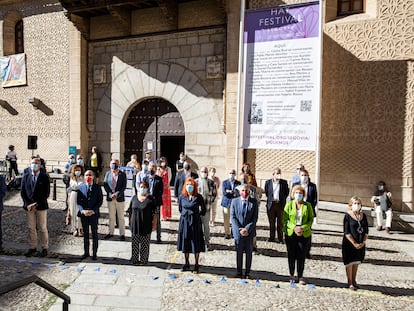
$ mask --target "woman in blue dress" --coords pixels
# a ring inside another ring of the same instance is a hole
[[[204,236],[202,229],[201,216],[205,215],[206,209],[203,198],[197,191],[198,187],[194,179],[189,177],[185,181],[181,195],[180,195],[178,204],[180,213],[179,227],[178,232],[177,249],[183,252],[185,257],[185,263],[181,271],[190,271],[189,256],[190,252],[193,253],[195,258],[194,273],[199,273],[199,253],[205,251]]]

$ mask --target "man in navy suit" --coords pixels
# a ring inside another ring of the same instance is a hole
[[[109,234],[105,235],[105,239],[108,239],[112,237],[114,233],[115,223],[115,219],[117,216],[118,221],[120,236],[120,241],[125,241],[125,220],[124,216],[125,204],[125,198],[124,193],[126,188],[127,182],[127,178],[125,173],[119,170],[119,160],[115,159],[110,162],[110,166],[111,170],[106,173],[104,180],[104,187],[107,194],[107,201],[109,213]]]
[[[266,206],[270,229],[270,235],[268,241],[273,242],[275,241],[275,233],[277,228],[277,232],[278,242],[283,244],[283,213],[286,202],[286,199],[289,195],[289,189],[287,181],[281,178],[281,168],[276,168],[273,173],[272,178],[265,182],[265,193],[267,197],[267,201]],[[277,226],[276,228],[276,220],[277,222]]]
[[[239,195],[237,188],[241,183],[236,179],[236,172],[234,168],[229,171],[229,178],[223,181],[222,186],[222,196],[221,205],[223,208],[223,218],[225,235],[225,239],[231,239],[230,232],[230,208],[232,200]]]
[[[36,252],[38,240],[37,237],[37,228],[40,228],[41,234],[41,244],[42,250],[39,256],[44,257],[48,255],[48,243],[47,214],[48,204],[47,200],[50,194],[50,181],[48,175],[41,168],[41,162],[39,158],[32,158],[30,169],[26,169],[22,179],[21,190],[21,196],[23,200],[23,207],[27,212],[27,217],[30,240],[30,249],[24,254],[27,256],[31,256]]]
[[[157,225],[157,243],[161,243],[161,229],[160,212],[160,208],[163,203],[162,197],[164,189],[162,178],[156,174],[157,170],[157,165],[153,162],[149,164],[150,173],[144,180],[149,184],[149,192],[153,197],[155,201],[156,205]]]
[[[81,219],[82,226],[84,234],[84,253],[80,259],[85,259],[90,256],[89,248],[90,244],[89,237],[89,227],[91,228],[93,243],[92,250],[93,248],[93,260],[97,260],[98,240],[98,222],[100,215],[99,210],[103,202],[103,195],[101,186],[94,182],[95,176],[92,170],[85,171],[85,183],[81,184],[78,189],[77,201],[78,211],[78,215]]]
[[[310,180],[309,174],[307,170],[305,169],[301,169],[299,174],[300,176],[300,182],[297,183],[292,185],[292,188],[297,185],[301,185],[305,190],[305,195],[303,199],[305,201],[310,203],[312,207],[315,219],[316,217],[316,208],[318,201],[318,197],[317,188],[316,184],[312,183]],[[306,255],[306,258],[310,259],[311,257],[310,251],[311,247],[311,238],[308,245],[309,245]]]
[[[250,278],[250,273],[252,261],[253,243],[253,239],[256,235],[256,225],[258,218],[258,203],[256,199],[252,198],[249,194],[250,190],[249,186],[247,184],[239,186],[240,196],[231,200],[230,216],[233,235],[235,241],[237,256],[237,277],[242,277],[242,273],[243,253],[246,252],[246,261],[245,278]]]
[[[184,161],[183,166],[183,171],[181,171],[177,172],[174,182],[174,197],[178,200],[179,197],[182,193],[182,189],[185,182],[187,178],[192,177],[195,181],[199,176],[195,173],[191,171],[191,166],[189,162],[188,161]]]

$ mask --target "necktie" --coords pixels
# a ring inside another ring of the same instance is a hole
[[[116,177],[115,174],[113,174],[112,179],[112,189],[114,193],[115,191],[117,182],[115,178]]]
[[[32,178],[32,189],[36,188],[35,187],[36,181],[36,175],[33,175]]]
[[[247,210],[247,202],[245,199],[243,202],[243,211],[242,209],[243,213],[243,217],[245,217]]]

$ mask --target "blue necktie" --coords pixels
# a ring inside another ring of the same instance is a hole
[[[245,199],[243,202],[243,208],[242,213],[243,211],[243,217],[247,216],[246,215],[247,209],[247,202]]]

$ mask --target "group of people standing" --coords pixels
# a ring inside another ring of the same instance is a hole
[[[198,174],[194,173],[186,156],[183,152],[175,164],[177,172],[174,182],[174,194],[180,214],[177,243],[177,249],[183,252],[185,261],[182,271],[190,271],[190,253],[194,254],[194,272],[198,274],[200,253],[210,249],[210,226],[216,226],[217,203],[218,189],[222,192],[221,204],[223,213],[225,239],[235,239],[237,277],[250,278],[253,251],[256,247],[256,226],[262,192],[266,195],[266,208],[269,225],[268,242],[286,243],[290,279],[292,283],[306,284],[303,274],[306,258],[310,258],[312,230],[318,201],[317,189],[303,165],[298,165],[297,172],[289,185],[287,180],[281,178],[281,168],[275,168],[270,179],[266,181],[263,190],[259,187],[248,163],[244,163],[237,179],[235,169],[229,170],[228,178],[221,182],[214,167],[201,167]],[[134,194],[127,209],[132,241],[131,264],[144,265],[148,263],[151,231],[157,230],[157,242],[161,242],[161,220],[169,220],[171,216],[171,197],[170,188],[172,173],[166,158],[162,157],[156,162],[148,150],[141,166],[134,154],[127,166],[134,168]],[[67,221],[75,235],[84,237],[84,252],[80,259],[90,258],[90,232],[92,236],[92,259],[97,260],[98,242],[98,223],[103,197],[102,189],[97,180],[102,168],[101,158],[94,146],[87,170],[82,156],[70,156],[65,169],[69,172]],[[29,168],[24,170],[21,187],[23,206],[27,213],[30,249],[24,255],[31,256],[37,252],[37,227],[41,234],[41,249],[39,256],[48,256],[47,202],[50,192],[50,181],[40,157],[33,157]],[[344,234],[342,245],[342,255],[346,270],[349,289],[359,289],[356,279],[359,264],[364,260],[368,230],[367,216],[362,212],[361,198],[352,197],[343,221]],[[120,168],[119,160],[112,159],[103,181],[109,214],[109,233],[103,238],[110,239],[114,236],[115,223],[119,227],[120,240],[125,242],[125,193],[127,182],[126,174]],[[382,230],[382,213],[386,214],[385,232],[390,232],[392,212],[391,193],[387,190],[385,182],[381,181],[371,201],[375,204],[378,223],[377,229]],[[2,249],[1,222],[2,201],[6,192],[4,178],[0,176],[0,250]],[[243,274],[243,257],[247,257]]]

